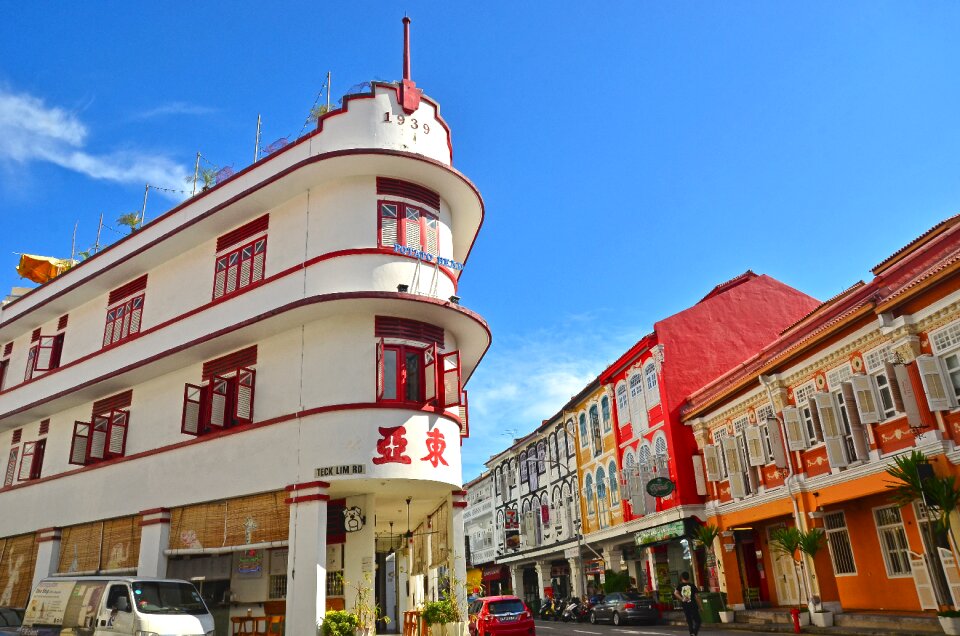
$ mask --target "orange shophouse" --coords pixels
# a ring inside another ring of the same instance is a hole
[[[720,558],[713,583],[726,591],[734,608],[795,605],[818,595],[825,609],[929,610],[958,601],[958,572],[945,538],[925,533],[926,515],[921,503],[901,508],[890,501],[885,471],[896,457],[918,449],[928,456],[938,474],[955,473],[960,459],[960,400],[960,216],[945,220],[873,268],[870,283],[859,282],[828,301],[785,330],[776,341],[732,371],[691,395],[682,416],[693,432],[705,463],[708,486],[707,515],[722,531],[713,548]],[[806,576],[797,576],[791,559],[770,548],[770,533],[782,525],[824,529],[827,545],[805,569]]]
[[[612,475],[614,459],[620,465],[622,502],[609,524],[598,527],[587,524],[587,539],[602,546],[611,569],[626,567],[641,589],[661,590],[661,602],[672,603],[671,592],[683,570],[696,571],[689,535],[704,516],[706,485],[701,472],[699,481],[690,458],[697,451],[692,432],[679,421],[679,410],[687,394],[755,353],[778,336],[783,329],[816,307],[818,301],[768,276],[747,272],[714,288],[695,305],[655,323],[653,332],[643,338],[600,375],[604,395],[612,396],[614,429],[610,434],[612,453],[596,470],[594,484],[603,484],[602,470]],[[660,498],[650,495],[646,487],[655,480],[674,489]],[[586,475],[587,516],[589,520],[590,472],[587,462],[580,462]],[[600,409],[606,432],[610,421],[601,399]],[[581,436],[585,433],[581,414]],[[581,452],[587,447],[581,438]]]

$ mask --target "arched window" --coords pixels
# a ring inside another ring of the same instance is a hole
[[[599,467],[597,470],[596,477],[597,483],[596,483],[598,499],[602,502],[606,502],[606,476],[603,467]]]
[[[538,465],[538,473],[543,474],[546,469],[546,445],[543,440],[537,443],[537,454],[539,462]]]
[[[593,484],[593,476],[589,474],[585,477],[584,490],[586,495],[587,513],[592,516],[595,514],[595,510]]]
[[[610,404],[608,397],[604,396],[601,401],[601,412],[603,423],[603,428],[604,432],[610,432],[612,423]]]
[[[631,421],[628,402],[627,385],[622,381],[617,387],[616,393],[617,399],[618,415],[619,425],[622,426]]]
[[[495,479],[494,481],[495,493],[505,499],[506,497],[504,490],[503,474],[502,465],[498,465],[495,472]]]
[[[567,458],[575,456],[575,449],[574,442],[572,438],[574,434],[575,428],[574,419],[569,419],[563,431],[563,440]]]
[[[661,435],[656,437],[654,448],[655,460],[658,470],[666,471],[668,463],[669,455],[668,457],[667,443],[664,436]]]
[[[600,423],[597,405],[595,404],[589,409],[591,430],[593,440],[594,456],[600,455],[603,450],[603,444],[600,429]]]
[[[651,362],[644,367],[644,373],[646,388],[646,400],[649,405],[654,405],[660,402],[660,397],[658,387],[658,383],[655,364]]]
[[[638,463],[642,470],[648,470],[652,467],[650,447],[646,444],[642,444],[638,450]]]
[[[586,447],[588,443],[587,422],[585,413],[580,413],[579,418],[579,424],[581,443],[581,447]]]
[[[527,454],[524,450],[520,455],[519,459],[520,467],[520,478],[521,482],[526,482],[528,478],[528,469]]]
[[[608,466],[610,489],[611,506],[618,506],[620,500],[618,478],[615,462],[611,461]]]
[[[644,399],[643,384],[643,379],[642,375],[639,371],[630,376],[629,380],[630,392],[631,411],[633,415],[632,422],[635,428],[645,426],[647,418],[647,404]]]

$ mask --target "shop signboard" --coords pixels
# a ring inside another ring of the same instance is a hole
[[[519,518],[516,509],[507,509],[505,513],[504,529],[505,535],[505,543],[507,548],[514,549],[518,549],[520,545]]]
[[[589,560],[584,562],[584,569],[585,573],[589,575],[594,574],[599,574],[603,573],[604,568],[604,564],[603,560],[599,559]]]
[[[648,545],[675,538],[681,537],[685,535],[685,525],[683,520],[680,520],[656,526],[635,532],[635,543],[639,546]]]
[[[257,578],[262,577],[264,550],[243,550],[238,556],[236,573],[239,577],[246,578]]]
[[[647,482],[646,490],[649,495],[654,497],[661,498],[668,496],[672,493],[675,488],[674,482],[668,478],[664,477],[657,477]]]

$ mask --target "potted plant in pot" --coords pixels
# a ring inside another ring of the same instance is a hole
[[[355,636],[359,623],[357,617],[352,613],[340,610],[331,610],[326,612],[323,621],[318,627],[318,634],[325,636]]]
[[[720,532],[718,526],[711,524],[707,524],[697,528],[694,534],[694,538],[699,544],[703,546],[707,556],[707,563],[716,562],[716,556],[714,550],[714,543]],[[721,592],[716,595],[719,599],[721,609],[718,612],[721,623],[733,623],[735,618],[735,612],[727,607],[726,602],[726,595]],[[705,600],[701,594],[701,603]]]
[[[353,610],[353,615],[357,621],[356,636],[371,636],[376,633],[376,622],[390,623],[390,618],[382,613],[380,606],[374,601],[372,576],[367,572],[362,582],[354,586],[355,596]]]
[[[819,528],[813,528],[806,532],[800,532],[798,548],[801,554],[806,554],[812,561],[818,552],[822,549],[825,541],[825,534],[823,530]],[[813,624],[819,627],[831,627],[834,623],[834,615],[832,611],[823,610],[819,596],[811,596],[810,598],[814,609],[811,610],[810,619]],[[800,564],[801,570],[804,566],[801,560]]]
[[[796,527],[790,526],[778,528],[770,533],[770,545],[777,551],[790,557],[793,561],[794,571],[797,581],[798,590],[802,588],[808,599],[809,594],[799,572],[798,559],[801,544],[804,540],[804,533]],[[799,621],[801,626],[810,625],[810,615],[807,607],[799,604],[796,609],[799,613]]]
[[[421,615],[429,630],[431,636],[459,636],[460,632],[456,626],[460,623],[456,603],[449,599],[425,602]]]

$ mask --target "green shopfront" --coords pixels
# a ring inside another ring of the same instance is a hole
[[[632,544],[622,546],[625,561],[639,591],[650,594],[656,597],[661,609],[669,609],[673,607],[674,601],[672,593],[679,583],[681,572],[689,572],[698,583],[702,580],[701,573],[703,558],[703,551],[698,555],[693,541],[694,531],[700,524],[695,518],[684,518],[643,529],[634,533]]]

